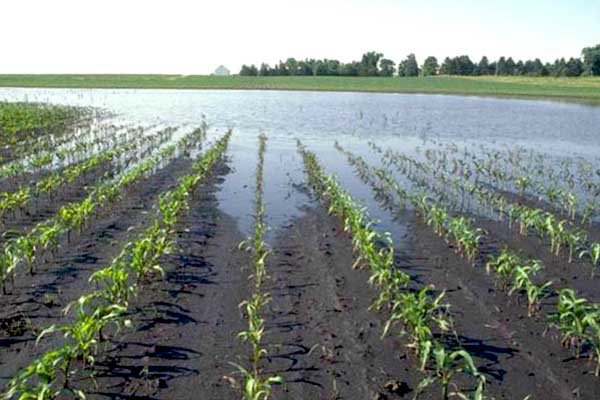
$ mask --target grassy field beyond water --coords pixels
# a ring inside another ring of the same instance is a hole
[[[193,75],[0,75],[0,87],[74,88],[193,89],[285,90],[330,91],[382,92],[399,93],[430,93],[499,96],[524,96],[587,100],[600,103],[600,77],[583,78],[540,78],[518,77],[469,77],[447,76],[411,78],[351,77],[288,77],[255,77],[233,76],[226,77]]]

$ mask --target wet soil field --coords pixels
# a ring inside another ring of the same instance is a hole
[[[268,139],[265,168],[266,242],[270,252],[266,260],[268,276],[263,289],[271,295],[263,316],[266,321],[262,373],[282,377],[283,384],[273,385],[272,400],[329,400],[442,399],[438,385],[419,391],[424,375],[434,375],[434,370],[419,371],[419,361],[401,324],[394,324],[386,336],[381,337],[391,311],[372,308],[380,290],[369,282],[370,272],[353,268],[357,253],[341,219],[328,213],[329,205],[316,198],[310,189],[293,134],[276,133]],[[160,259],[165,275],[142,282],[126,316],[132,323],[101,344],[92,372],[75,375],[69,386],[84,392],[87,399],[197,399],[218,400],[241,399],[239,366],[250,366],[251,347],[237,336],[248,327],[241,304],[252,295],[252,255],[239,245],[251,235],[255,218],[252,211],[258,128],[234,130],[226,158],[213,168],[207,180],[190,196],[189,205],[175,227],[176,251]],[[411,292],[431,284],[433,296],[444,293],[453,332],[434,331],[434,336],[449,349],[467,349],[478,370],[486,376],[486,399],[509,400],[591,400],[600,399],[600,379],[593,374],[596,363],[588,346],[580,357],[561,345],[561,335],[556,328],[549,328],[548,317],[556,311],[558,299],[555,294],[542,300],[538,314],[529,317],[526,297],[503,290],[485,268],[486,261],[506,247],[517,249],[524,257],[539,259],[545,266],[538,276],[540,281],[552,281],[555,289],[571,288],[591,302],[600,302],[598,287],[600,275],[591,276],[589,263],[577,259],[571,264],[564,253],[557,257],[549,250],[549,242],[534,235],[519,236],[518,228],[484,215],[453,210],[455,216],[465,215],[486,232],[474,263],[459,255],[455,244],[435,234],[414,209],[384,205],[370,186],[362,181],[333,146],[333,139],[307,135],[301,139],[317,153],[325,168],[377,221],[375,229],[390,233],[395,248],[395,267],[411,275]],[[120,254],[125,243],[149,226],[161,193],[173,188],[192,166],[191,158],[184,154],[129,187],[117,202],[99,212],[83,230],[64,239],[57,251],[40,258],[35,275],[20,274],[0,298],[0,392],[20,370],[64,342],[60,334],[47,335],[37,343],[36,338],[47,326],[64,324],[74,317],[63,309],[93,288],[88,278]],[[2,232],[27,230],[55,214],[63,204],[84,199],[89,189],[111,169],[103,165],[82,176],[56,194],[40,198],[28,208],[5,216]],[[378,165],[380,161],[368,148],[366,138],[350,134],[344,145]],[[511,201],[561,214],[556,208],[534,197],[502,192]],[[449,389],[474,397],[472,380],[458,375]],[[422,139],[412,136],[403,145],[403,138],[391,138],[385,147],[410,147],[411,155]],[[44,176],[23,175],[23,182],[11,180],[3,191]],[[591,241],[600,238],[598,222],[585,227]],[[214,138],[223,132],[223,127],[211,131]],[[399,123],[401,116],[396,115],[389,124]],[[0,246],[11,237],[2,234]]]

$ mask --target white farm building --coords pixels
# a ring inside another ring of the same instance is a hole
[[[230,73],[229,69],[222,65],[221,65],[214,71],[213,75],[222,76],[229,76],[230,74]]]

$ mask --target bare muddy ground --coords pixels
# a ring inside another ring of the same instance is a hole
[[[89,187],[100,181],[105,175],[111,171],[112,167],[111,163],[105,163],[100,166],[91,170],[79,177],[71,184],[66,184],[54,193],[47,195],[41,195],[34,198],[22,209],[16,210],[3,217],[3,221],[0,224],[0,229],[4,232],[12,231],[17,232],[24,232],[29,230],[39,223],[54,216],[64,206],[70,203],[82,201],[89,193]],[[0,245],[4,242],[6,238],[3,234],[0,238]]]
[[[274,399],[391,399],[412,396],[418,382],[418,375],[400,339],[392,337],[381,340],[385,316],[368,310],[378,293],[368,283],[368,271],[351,269],[354,262],[351,242],[337,218],[328,216],[322,207],[306,209],[306,215],[295,220],[280,234],[274,244],[274,253],[269,262],[271,280],[269,290],[273,298],[267,318],[272,362],[267,370],[283,377],[285,384],[274,389]]]
[[[241,381],[233,363],[249,367],[250,347],[235,337],[247,327],[238,305],[250,296],[250,256],[237,248],[243,238],[233,220],[218,209],[213,185],[207,185],[194,196],[191,209],[180,225],[178,240],[180,251],[166,261],[167,278],[143,288],[133,315],[135,329],[119,336],[99,364],[96,376],[97,389],[87,380],[78,383],[90,393],[90,398],[214,399],[239,399],[241,394],[231,387],[231,379]],[[380,399],[411,398],[418,383],[418,375],[401,341],[395,337],[380,340],[385,316],[367,310],[377,293],[367,283],[367,271],[352,270],[353,257],[350,238],[342,232],[338,220],[327,216],[323,208],[307,209],[305,216],[295,220],[278,234],[268,266],[271,277],[267,289],[273,297],[266,315],[268,333],[265,340],[270,353],[264,365],[266,373],[282,375],[286,383],[274,388],[274,399]]]
[[[459,344],[477,358],[478,367],[488,375],[488,393],[496,399],[522,399],[529,395],[534,399],[595,399],[600,397],[600,383],[593,373],[594,365],[585,358],[575,359],[570,352],[562,348],[555,331],[546,332],[547,324],[545,315],[552,309],[546,306],[539,315],[532,318],[527,317],[527,301],[515,294],[511,297],[497,289],[491,276],[487,275],[481,265],[473,266],[455,253],[453,247],[434,234],[432,229],[407,211],[400,218],[412,228],[409,236],[411,244],[408,254],[410,270],[417,280],[435,285],[437,291],[446,290],[446,300],[451,306],[450,310],[459,338]],[[490,242],[485,252],[495,252],[499,249]]]
[[[246,326],[238,305],[249,296],[247,275],[250,262],[249,254],[238,249],[239,243],[244,239],[237,229],[235,221],[218,210],[214,192],[219,178],[215,176],[209,184],[201,188],[194,194],[189,212],[179,224],[177,243],[180,251],[164,260],[163,266],[167,272],[165,278],[142,287],[132,315],[136,329],[124,332],[115,339],[110,350],[98,363],[97,388],[93,388],[89,381],[79,382],[93,398],[235,399],[239,397],[224,377],[233,375],[237,368],[231,363],[243,363],[248,350],[235,336]],[[226,172],[228,167],[220,166],[220,173]]]
[[[61,340],[57,335],[44,339],[37,347],[35,343],[36,335],[49,325],[65,322],[63,308],[81,295],[91,291],[92,287],[88,282],[89,276],[97,270],[106,266],[119,252],[132,235],[148,222],[148,214],[156,204],[158,194],[174,185],[178,176],[183,175],[190,165],[189,159],[179,158],[154,175],[130,187],[122,199],[100,214],[81,235],[73,235],[71,242],[64,242],[62,248],[45,262],[39,263],[36,274],[31,276],[24,272],[17,276],[16,285],[9,294],[0,296],[0,387],[22,367],[26,365],[36,357],[57,346]]]

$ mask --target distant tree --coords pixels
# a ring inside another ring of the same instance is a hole
[[[556,59],[554,63],[551,68],[551,75],[557,77],[559,77],[566,76],[566,72],[567,68],[565,59],[563,58],[559,58],[561,59]]]
[[[437,75],[439,69],[439,65],[436,57],[432,56],[428,56],[425,60],[422,67],[422,75],[427,76]]]
[[[300,75],[307,76],[312,75],[312,67],[305,61],[299,61],[298,66],[298,75]]]
[[[275,65],[275,67],[270,71],[270,75],[277,76],[285,76],[289,75],[289,72],[285,63],[281,61],[279,61],[279,63]]]
[[[308,59],[305,61],[310,68],[311,74],[314,76],[316,76],[318,71],[319,65],[319,60],[313,59]]]
[[[446,57],[441,65],[439,73],[443,75],[455,75],[457,70],[455,60],[448,57]]]
[[[363,54],[360,64],[359,73],[360,76],[375,76],[379,75],[378,64],[379,66],[379,62],[383,57],[384,54],[372,51]]]
[[[317,76],[321,76],[328,75],[328,66],[326,60],[315,60],[314,67],[314,75]]]
[[[542,63],[539,59],[534,59],[536,60],[528,60],[524,63],[523,70],[523,74],[529,76],[542,76],[542,73],[544,69],[544,65]]]
[[[515,70],[516,64],[512,57],[509,57],[506,61],[505,67],[506,69],[506,75],[515,75]]]
[[[380,75],[383,76],[388,77],[393,75],[395,71],[395,62],[389,59],[383,58],[382,60],[381,58],[379,65],[380,71]]]
[[[298,61],[294,58],[288,58],[285,63],[285,65],[289,75],[293,76],[298,74],[298,66],[299,68]]]
[[[518,76],[525,75],[525,66],[523,61],[522,60],[518,60],[515,65],[515,67],[513,73],[514,75]]]
[[[501,56],[496,63],[495,75],[501,76],[508,75],[507,65],[506,64],[506,60],[504,56]]]
[[[457,57],[455,62],[457,70],[456,73],[458,75],[473,75],[474,70],[475,66],[468,56],[467,55],[463,55],[458,57]]]
[[[271,69],[268,64],[264,63],[262,63],[260,68],[259,71],[259,76],[267,76],[271,75]]]
[[[576,77],[581,75],[584,71],[584,66],[582,61],[578,58],[570,58],[566,64],[565,76],[572,77]]]
[[[583,59],[584,71],[587,75],[600,76],[600,44],[593,47],[587,47],[582,50]]]
[[[407,58],[400,63],[398,67],[398,75],[402,77],[414,77],[419,75],[419,69],[417,61],[415,55],[411,53],[407,57]]]
[[[563,58],[558,59],[551,63],[543,64],[539,59],[514,61],[512,57],[500,57],[496,62],[490,62],[486,56],[482,57],[478,64],[474,64],[467,55],[455,57],[446,57],[440,66],[435,57],[427,57],[420,69],[414,54],[409,55],[397,65],[398,76],[416,76],[421,73],[425,76],[438,74],[457,75],[496,75],[505,76],[509,75],[538,76],[567,76],[572,77],[584,74],[600,76],[600,45],[584,48],[582,52],[583,60],[579,58],[571,58],[567,61]],[[344,63],[331,59],[306,59],[298,62],[295,58],[288,58],[285,62],[280,61],[271,68],[268,64],[262,63],[258,69],[255,65],[242,65],[239,75],[247,76],[284,76],[288,75],[325,76],[393,76],[395,64],[392,60],[384,58],[382,53],[371,51],[363,54],[361,60]]]
[[[490,75],[492,74],[492,70],[490,68],[489,61],[487,57],[483,56],[479,62],[476,68],[476,71],[478,75]]]
[[[358,76],[361,66],[361,64],[355,61],[354,62],[342,64],[340,67],[339,72],[340,70],[340,75],[345,76]]]
[[[540,76],[546,77],[551,75],[552,67],[553,66],[549,63],[545,63]]]
[[[326,59],[325,61],[324,59],[324,65],[326,66],[325,71],[326,69],[326,75],[333,76],[339,75],[340,73],[340,69],[341,65],[340,61],[336,60],[330,60]]]
[[[241,69],[239,74],[243,76],[257,76],[258,74],[258,70],[256,66],[254,65],[249,65],[251,66],[246,65],[242,65]]]

